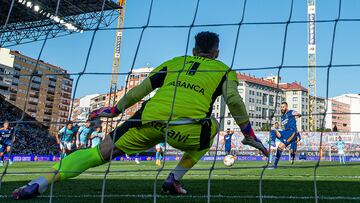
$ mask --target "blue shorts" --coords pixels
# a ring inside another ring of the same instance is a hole
[[[296,141],[296,133],[298,133],[294,130],[282,130],[284,131],[279,131],[279,132],[281,136],[279,139],[283,144],[285,144],[286,148],[289,144],[295,143]]]
[[[12,142],[9,140],[5,141],[0,141],[0,152],[3,153],[5,152],[7,147],[11,147]]]

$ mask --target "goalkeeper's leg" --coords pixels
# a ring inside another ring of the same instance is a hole
[[[114,149],[114,144],[110,136],[106,136],[105,140],[101,144],[94,148],[82,149],[75,152],[66,157],[60,162],[55,164],[49,172],[48,174],[39,177],[31,181],[26,185],[17,189],[13,193],[13,199],[28,199],[33,198],[42,193],[46,191],[47,187],[53,182],[56,182],[61,180],[65,180],[79,175],[87,169],[101,165],[109,161],[112,149],[113,147],[113,156],[116,156],[122,153],[119,149],[115,148]]]
[[[191,152],[186,152],[176,167],[172,171],[168,176],[165,182],[163,183],[162,187],[162,191],[173,195],[178,195],[187,194],[187,191],[182,187],[181,180],[186,173],[193,167],[208,150],[209,149],[204,149],[206,150]]]

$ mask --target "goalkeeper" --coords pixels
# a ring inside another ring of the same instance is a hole
[[[154,90],[158,88],[156,94],[149,100],[143,104],[141,109],[134,114],[132,118],[125,122],[107,136],[101,144],[94,148],[79,150],[62,159],[61,168],[59,163],[54,165],[49,174],[33,180],[26,185],[17,189],[13,193],[13,199],[25,199],[32,198],[44,192],[52,181],[58,181],[68,179],[77,176],[89,168],[101,165],[109,161],[113,157],[124,154],[135,154],[153,147],[158,143],[164,142],[167,131],[167,143],[176,148],[185,152],[181,160],[175,168],[168,176],[161,189],[165,192],[176,195],[187,193],[180,182],[185,173],[192,168],[209,149],[218,130],[217,122],[211,115],[214,101],[222,94],[232,114],[244,135],[243,144],[252,146],[260,150],[267,157],[269,152],[255,135],[250,123],[246,108],[237,90],[238,83],[236,73],[230,70],[228,66],[216,59],[219,53],[219,38],[217,34],[210,32],[200,32],[195,37],[195,46],[193,50],[193,56],[183,56],[174,58],[162,64],[152,71],[146,79],[139,85],[130,90],[114,107],[105,107],[90,113],[90,119],[101,117],[114,117],[120,114]]]

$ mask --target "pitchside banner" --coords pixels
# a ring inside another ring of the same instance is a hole
[[[304,152],[307,156],[307,160],[317,160],[319,153],[320,137],[323,137],[322,147],[324,160],[338,160],[337,153],[336,142],[340,136],[345,143],[345,152],[347,157],[347,161],[353,161],[360,162],[360,133],[324,132],[325,133],[317,132],[300,132],[301,140],[298,144],[298,152]],[[238,155],[237,160],[254,161],[262,160],[262,156],[253,148],[248,146],[244,146],[241,142],[243,136],[241,132],[234,132],[232,138],[231,147],[235,152],[234,154]],[[226,132],[221,132],[215,137],[209,153],[204,156],[202,160],[213,160],[216,150],[219,155],[224,155],[224,137]],[[32,161],[58,161],[61,159],[57,156],[47,155],[14,155],[13,157],[15,162]],[[182,157],[180,151],[175,149],[168,145],[167,146],[168,153],[167,160],[178,160]],[[257,137],[265,143],[268,143],[269,139],[269,132],[256,132]],[[139,158],[144,161],[150,161],[154,160],[154,156],[140,156]],[[115,161],[125,161],[132,160],[136,157],[125,158],[127,157],[116,157]],[[217,155],[217,160],[222,160],[224,156],[218,156]],[[285,160],[287,151],[284,154]],[[154,150],[149,150],[149,152],[154,152]]]
[[[37,156],[33,155],[14,155],[13,157],[13,161],[16,162],[39,162],[60,161],[60,156],[42,155]],[[264,161],[263,156],[237,156],[236,160],[241,161]],[[155,161],[155,157],[153,156],[138,156],[135,158],[137,158],[141,161]],[[135,157],[117,157],[113,160],[116,161],[134,161]],[[360,162],[360,157],[347,156],[346,159],[347,162]],[[334,156],[330,157],[326,156],[322,158],[322,160],[327,161],[339,161],[339,160],[338,156]],[[181,157],[179,156],[166,156],[165,159],[167,161],[177,161],[181,159]],[[318,160],[318,156],[307,156],[305,161],[316,161]],[[207,161],[213,161],[215,157],[213,156],[205,156],[200,160]],[[224,158],[224,156],[217,156],[215,161],[222,161]],[[289,156],[282,156],[282,160],[289,160]],[[5,160],[7,160],[7,157],[5,157]]]

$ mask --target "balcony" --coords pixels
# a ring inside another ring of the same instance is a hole
[[[40,86],[41,82],[41,81],[32,80],[32,83],[37,84],[39,84]]]
[[[55,91],[48,90],[47,93],[51,95],[54,95],[55,93]]]
[[[36,113],[38,111],[35,109],[30,108],[26,110],[29,112]]]
[[[38,87],[33,87],[32,85],[31,90],[38,91],[40,91],[40,88]]]
[[[65,105],[70,105],[70,101],[62,100],[62,102],[61,103]]]
[[[34,101],[28,101],[28,104],[37,106],[38,103]]]
[[[60,95],[64,98],[71,99],[71,96],[68,94],[62,94]]]
[[[68,112],[69,110],[69,108],[68,107],[60,106],[59,108],[60,110]]]
[[[68,119],[67,118],[69,117],[66,115],[62,114],[58,115],[62,118]]]
[[[51,119],[44,118],[43,121],[46,122],[51,122]]]
[[[46,100],[52,102],[54,101],[54,98],[50,97],[47,97]]]
[[[51,88],[56,88],[56,85],[50,84],[47,86]]]
[[[53,104],[47,104],[49,103],[45,104],[45,107],[48,108],[52,109],[53,108]]]
[[[71,88],[62,88],[62,90],[68,93],[71,93]]]
[[[30,92],[29,96],[33,98],[39,98],[39,94],[31,94]]]
[[[46,115],[52,115],[52,112],[50,111],[45,110],[44,113]]]

